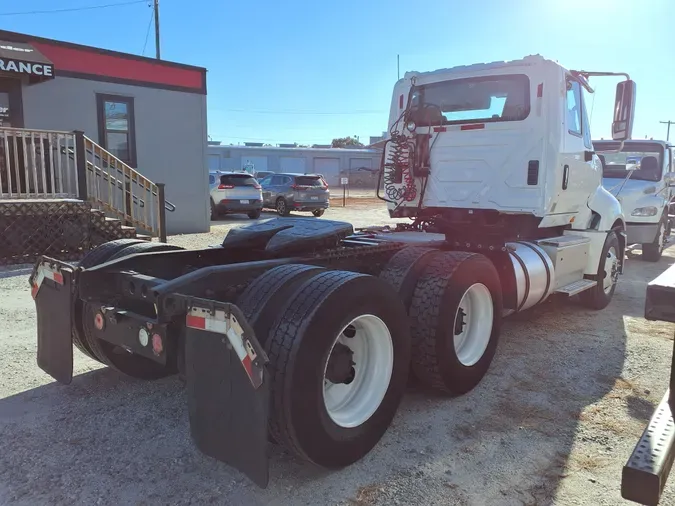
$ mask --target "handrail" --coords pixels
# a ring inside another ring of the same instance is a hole
[[[165,203],[165,209],[170,212],[174,212],[177,208],[176,205],[167,200]],[[105,171],[89,161],[87,161],[87,166],[90,171],[89,165],[98,168],[102,172],[104,180],[107,173]],[[92,155],[93,157],[97,158],[103,162],[105,162],[100,156],[90,150],[87,150],[87,153]],[[73,149],[68,149],[68,155],[73,161],[75,158]],[[113,177],[119,186],[120,189],[122,189],[122,183],[120,180]],[[61,146],[60,153],[66,155],[66,148]],[[140,200],[140,206],[143,207],[145,205],[143,200]],[[158,193],[153,191],[152,194],[153,196],[158,197]],[[140,184],[132,180],[131,182],[137,185]],[[133,196],[134,200],[138,200],[136,196]]]

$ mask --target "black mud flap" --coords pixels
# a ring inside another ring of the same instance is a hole
[[[268,359],[241,311],[234,305],[212,301],[189,299],[186,318],[185,359],[189,414],[191,434],[198,448],[204,453],[241,471],[260,487],[266,487],[269,481],[268,452],[269,377],[265,365]]]
[[[37,358],[38,366],[60,383],[68,384],[72,381],[73,369],[72,322],[73,287],[73,278],[74,268],[70,265],[47,257],[43,257],[36,265],[30,278],[31,292],[36,304],[38,337]]]

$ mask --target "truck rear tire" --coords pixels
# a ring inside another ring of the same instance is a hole
[[[81,314],[81,323],[86,344],[99,362],[128,376],[147,380],[158,379],[173,374],[176,368],[170,365],[166,366],[141,356],[130,353],[117,346],[100,339],[96,335],[97,331],[94,324],[95,317],[98,311],[95,305],[88,303],[83,303]],[[114,251],[109,260],[122,258],[127,255],[156,250],[158,251],[177,250],[184,249],[177,246],[160,243],[149,243],[141,240],[140,243],[132,244]],[[101,264],[108,260],[102,260]]]
[[[652,243],[642,244],[642,259],[651,262],[658,262],[660,259],[665,248],[667,225],[667,220],[662,219],[659,224],[659,228],[656,237]]]
[[[604,244],[598,269],[598,273],[594,277],[597,281],[597,285],[579,294],[582,302],[585,306],[591,309],[598,310],[604,309],[610,302],[613,296],[617,283],[619,263],[621,260],[619,256],[621,250],[617,234],[613,231],[609,232]]]
[[[290,297],[301,284],[311,277],[325,270],[321,267],[299,264],[288,264],[273,268],[258,277],[252,282],[248,286],[237,300],[237,306],[241,309],[260,343],[265,349],[268,339],[270,330],[276,320],[281,316],[281,312]]]
[[[409,324],[402,302],[386,283],[372,276],[342,271],[326,271],[316,275],[301,285],[289,299],[281,318],[271,331],[267,349],[270,375],[270,435],[298,456],[326,468],[339,468],[352,464],[363,457],[376,445],[391,423],[405,390],[410,357],[410,341]]]
[[[390,284],[399,295],[407,310],[409,309],[415,288],[419,277],[434,254],[442,254],[441,250],[425,247],[417,247],[413,246],[404,248],[391,257],[391,258],[379,275],[380,279]]]
[[[86,253],[79,263],[79,267],[86,268],[101,264],[106,262],[119,251],[129,246],[144,242],[138,239],[120,239],[104,243]],[[77,299],[74,304],[73,324],[72,333],[73,344],[84,354],[94,360],[101,362],[94,354],[87,343],[81,323],[82,321],[82,301]]]
[[[119,251],[110,258],[109,261],[115,260],[132,255],[137,254],[151,252],[182,250],[185,249],[178,246],[163,243],[142,241],[141,243],[131,245]]]
[[[464,252],[444,252],[433,257],[419,278],[410,307],[412,342],[412,367],[416,377],[425,385],[453,395],[465,394],[474,388],[484,377],[494,357],[500,333],[502,308],[502,290],[499,275],[493,263],[483,255]]]

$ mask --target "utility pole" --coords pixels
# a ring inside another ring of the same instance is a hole
[[[159,0],[154,0],[154,15],[155,35],[156,59],[161,59],[160,54],[160,37],[159,14]]]
[[[397,79],[400,79],[400,56],[401,55],[397,54]]]
[[[671,124],[675,124],[675,121],[674,121],[668,120],[670,121],[660,121],[660,123],[669,125],[667,127],[667,135],[666,140],[668,143],[669,139],[670,129]]]

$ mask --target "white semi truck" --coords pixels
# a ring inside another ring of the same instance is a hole
[[[652,262],[658,261],[663,253],[672,225],[669,210],[673,195],[672,188],[675,184],[674,157],[675,146],[667,142],[654,140],[637,140],[624,143],[622,149],[617,142],[601,141],[592,141],[603,165],[603,186],[618,199],[621,204],[627,223],[627,245],[640,245],[643,259]]]
[[[392,217],[411,217],[411,223],[393,229],[374,228],[355,232],[349,223],[281,217],[230,231],[219,247],[186,251],[166,244],[113,241],[91,251],[76,265],[45,257],[36,263],[30,282],[38,311],[38,365],[63,384],[73,381],[73,345],[88,356],[135,378],[152,379],[178,373],[186,382],[191,433],[197,446],[205,453],[238,468],[263,487],[268,483],[268,444],[275,440],[300,458],[331,469],[346,466],[364,457],[385,433],[401,401],[411,368],[422,383],[453,396],[471,391],[486,374],[496,350],[503,316],[532,307],[554,294],[579,295],[587,306],[601,310],[611,301],[623,265],[626,224],[618,200],[601,186],[601,164],[592,147],[583,89],[591,92],[588,77],[617,74],[571,71],[552,61],[534,55],[518,61],[489,63],[423,73],[408,73],[395,86],[390,117],[390,138],[384,150],[381,175],[383,195]],[[617,85],[612,138],[621,143],[631,136],[636,84],[627,77]]]

